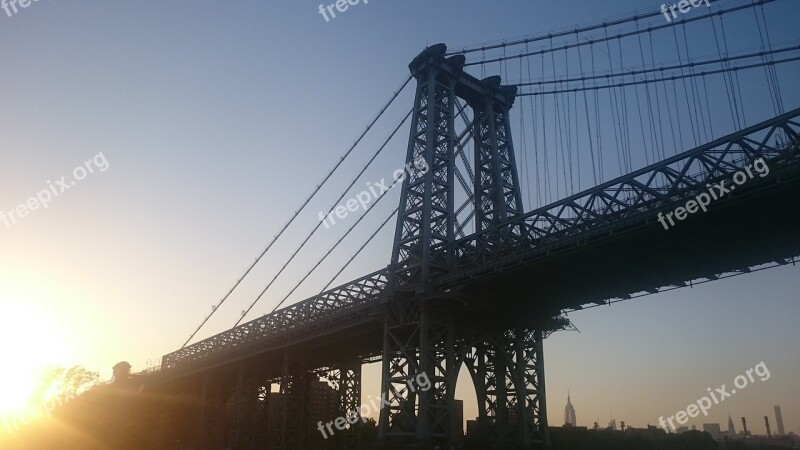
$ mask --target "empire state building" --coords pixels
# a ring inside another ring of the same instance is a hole
[[[565,425],[572,426],[576,426],[576,417],[575,410],[571,402],[569,394],[568,395],[568,399],[567,403],[565,407],[564,416],[564,421]]]

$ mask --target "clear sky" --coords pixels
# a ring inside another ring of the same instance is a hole
[[[0,211],[11,211],[41,191],[72,179],[78,165],[94,170],[48,203],[7,227],[0,221],[0,326],[2,371],[17,374],[4,381],[24,384],[36,366],[47,363],[80,364],[109,376],[111,365],[126,359],[137,369],[179,347],[362,130],[408,74],[407,64],[427,45],[445,41],[453,48],[544,31],[660,6],[633,0],[372,1],[354,6],[328,23],[318,11],[319,3],[305,0],[217,2],[194,0],[118,2],[40,0],[10,16],[0,9]],[[581,426],[616,418],[638,427],[675,413],[763,360],[772,375],[711,409],[709,418],[689,423],[725,422],[746,415],[752,431],[764,434],[763,417],[780,403],[787,431],[800,432],[799,268],[788,266],[571,315],[581,333],[559,332],[546,341],[548,408],[552,424],[561,425],[568,389]],[[201,333],[203,338],[230,327],[332,200],[388,132],[391,122],[376,130],[317,201]],[[270,310],[343,230],[323,230],[248,318]],[[386,213],[380,212],[290,298],[294,302],[319,291]],[[387,265],[391,242],[389,229],[338,279],[342,282]],[[405,130],[361,181],[376,182],[403,165]],[[407,91],[389,113],[398,118],[412,106]],[[372,367],[365,373],[366,392],[378,390]],[[797,77],[784,82],[785,89],[798,93]],[[783,36],[780,28],[775,41],[798,39],[798,33]],[[797,17],[800,3],[790,3],[791,17]],[[381,211],[393,210],[397,200],[389,199]],[[466,416],[477,414],[468,399]],[[747,87],[759,96],[759,86]]]

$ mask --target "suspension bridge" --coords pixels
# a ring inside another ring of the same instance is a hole
[[[318,295],[283,307],[294,292],[376,208],[377,202],[358,219],[286,296],[275,296],[269,289],[320,228],[319,222],[229,330],[191,344],[209,315],[181,348],[163,357],[160,367],[141,376],[149,398],[181,394],[193,398],[183,441],[193,448],[361,448],[357,423],[320,442],[310,385],[322,379],[337,393],[336,405],[342,418],[361,408],[361,366],[380,361],[383,402],[377,424],[380,448],[462,448],[455,410],[455,383],[464,366],[473,380],[479,412],[478,437],[486,449],[548,448],[543,341],[552,332],[571,327],[565,313],[793,263],[800,252],[800,96],[800,33],[786,36],[774,22],[799,11],[791,0],[720,0],[669,22],[658,9],[546,33],[459,49],[437,44],[422,51],[409,65],[410,75],[258,258],[214,308],[218,311],[306,207],[364,139],[406,89],[415,89],[413,107],[390,128],[392,132],[332,205],[338,206],[389,142],[408,130],[406,164],[408,175],[395,181],[400,189],[400,204],[374,229],[357,234],[368,237],[348,262],[360,254],[390,222],[396,224],[390,260],[365,276],[331,287],[350,263],[345,264]],[[261,299],[275,305],[271,312],[244,322]],[[407,383],[422,373],[432,381],[430,390],[413,390]],[[699,198],[715,196],[698,211]],[[272,384],[281,386],[277,395],[269,395]]]

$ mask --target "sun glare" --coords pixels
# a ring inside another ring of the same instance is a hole
[[[62,360],[63,338],[57,336],[52,325],[47,318],[29,304],[10,298],[0,293],[0,334],[2,370],[0,370],[0,417],[15,415],[34,405],[29,404],[42,369],[49,364],[58,364]]]

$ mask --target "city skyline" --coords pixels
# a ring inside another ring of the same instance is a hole
[[[563,421],[564,426],[582,426],[591,429],[600,424],[602,419],[598,416],[592,422],[587,425],[578,424],[576,417],[577,412],[571,401],[571,392],[567,393],[567,402],[564,408]],[[783,423],[780,405],[773,405],[773,411],[774,413],[772,417],[776,428],[771,433],[772,436],[784,436],[790,433],[796,436],[800,436],[800,427],[795,431],[786,432]],[[614,417],[613,412],[609,412],[608,420],[609,418],[608,428],[612,428],[612,423],[614,427],[618,418],[625,423],[627,428],[646,428],[657,424],[648,423],[641,426],[639,418],[634,417],[632,418]],[[677,428],[682,429],[702,429],[707,425],[718,425],[722,427],[723,423],[717,423],[706,420],[702,417],[698,417],[696,423],[689,423]],[[736,427],[730,414],[737,415],[733,412],[728,414],[727,427],[725,432],[720,432],[720,435],[724,434],[729,435],[740,436],[735,430]],[[667,429],[667,432],[675,433],[677,431]],[[630,425],[633,423],[638,424],[638,426]],[[552,423],[551,426],[559,426]],[[769,435],[765,432],[763,436]]]

